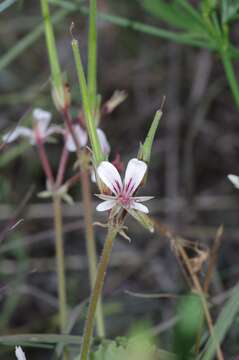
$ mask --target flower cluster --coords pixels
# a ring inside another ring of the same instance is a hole
[[[39,108],[34,109],[32,114],[33,118],[33,128],[31,129],[27,127],[21,126],[17,126],[14,130],[7,133],[3,136],[3,141],[6,143],[10,143],[16,140],[21,137],[25,138],[29,141],[31,145],[36,145],[40,141],[45,142],[49,140],[51,135],[60,134],[64,136],[66,143],[67,150],[70,152],[76,151],[76,146],[72,136],[67,129],[64,128],[51,123],[52,116],[51,113],[46,111]],[[86,130],[77,123],[73,128],[74,133],[81,147],[85,147],[88,142],[88,136]],[[102,129],[98,128],[97,132],[102,149],[102,150],[106,156],[110,153],[110,146],[108,142],[105,134]]]

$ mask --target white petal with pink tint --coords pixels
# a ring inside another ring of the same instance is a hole
[[[17,138],[22,137],[33,138],[33,131],[30,129],[25,127],[19,126],[14,129],[14,130],[7,133],[3,136],[3,141],[6,143],[10,143],[16,140]]]
[[[33,119],[36,125],[41,136],[44,137],[51,120],[52,115],[51,114],[51,113],[39,108],[37,108],[33,110]]]
[[[131,208],[132,208],[141,212],[148,214],[149,212],[148,208],[144,205],[140,203],[136,202],[133,202],[131,206]]]
[[[99,140],[101,147],[102,150],[105,155],[108,155],[109,154],[111,149],[110,148],[109,142],[108,142],[105,134],[102,129],[98,128],[97,127],[97,132]]]
[[[82,147],[86,146],[88,138],[86,131],[82,129],[79,125],[75,125],[73,128],[75,134],[78,140],[81,147]],[[74,152],[76,151],[76,147],[75,143],[71,134],[69,133],[67,136],[66,142],[66,146],[69,152]]]
[[[132,158],[129,162],[126,169],[124,182],[124,186],[125,190],[129,195],[133,194],[140,184],[144,177],[147,170],[147,166],[145,162],[141,161],[136,158]]]
[[[114,200],[108,200],[104,201],[97,206],[96,209],[98,211],[106,211],[111,209],[116,205],[116,201]]]
[[[123,187],[122,181],[119,173],[115,166],[111,164],[111,163],[107,161],[102,161],[104,162],[101,162],[97,169],[97,173],[102,182],[116,195],[120,193],[122,191]]]
[[[87,132],[78,125],[76,125],[75,127],[74,125],[74,130],[76,135],[79,140],[80,146],[82,147],[86,146],[88,139]]]
[[[26,360],[26,358],[25,354],[20,346],[16,346],[15,349],[15,354],[17,358],[17,360]]]

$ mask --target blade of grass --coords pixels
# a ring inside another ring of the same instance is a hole
[[[6,53],[0,58],[0,71],[2,70],[18,57],[23,52],[32,45],[36,43],[36,41],[39,37],[43,35],[44,31],[44,26],[45,25],[41,24],[37,26],[36,26],[34,30],[33,30],[25,36],[14,46]],[[52,16],[52,23],[57,23],[63,19],[67,14],[74,10],[75,9],[62,9],[64,10],[60,10]]]
[[[168,5],[166,1],[160,0],[144,0],[143,3],[144,8],[149,12],[155,17],[157,17],[171,25],[176,27],[180,29],[184,29],[189,30],[195,29],[199,30],[203,33],[205,33],[205,27],[201,18],[200,14],[197,13],[193,8],[189,10],[189,4],[186,6],[184,1],[176,0],[172,1]]]
[[[49,60],[51,71],[51,75],[53,84],[57,90],[57,91],[61,91],[63,83],[62,81],[62,77],[61,70],[58,57],[55,40],[52,24],[49,9],[48,0],[41,0],[41,6],[44,23],[45,34]]]
[[[4,11],[16,2],[18,0],[7,0],[3,1],[0,5],[0,13]]]
[[[91,0],[90,2],[90,6],[89,27],[88,50],[88,79],[87,77],[88,85],[88,89],[90,105],[93,113],[95,108],[96,103],[97,87],[97,37],[96,20],[97,8],[97,4],[96,0]]]
[[[5,345],[22,345],[36,347],[43,347],[47,346],[50,347],[54,347],[56,343],[57,344],[68,345],[74,345],[79,346],[82,340],[82,337],[78,336],[71,335],[45,334],[36,334],[32,333],[32,334],[1,336],[0,337],[0,344]]]
[[[203,352],[199,358],[201,360],[209,360],[213,359],[216,353],[217,345],[222,343],[225,337],[227,332],[235,320],[236,316],[239,311],[239,285],[236,285],[230,297],[224,306],[214,327],[214,333],[216,340],[210,337],[207,343]]]
[[[102,151],[97,133],[95,123],[92,116],[89,99],[87,86],[84,72],[80,52],[78,42],[75,38],[72,41],[72,48],[74,56],[76,67],[79,84],[81,92],[82,98],[83,107],[85,115],[87,128],[93,152],[93,155],[96,166],[97,165],[104,160],[104,155]]]
[[[177,43],[182,44],[189,45],[202,48],[206,48],[210,50],[217,50],[217,48],[210,38],[206,37],[202,38],[199,37],[200,34],[189,32],[191,33],[181,33],[170,31],[157,27],[145,24],[144,23],[113,15],[114,14],[107,14],[99,11],[97,17],[102,20],[124,28],[128,28],[129,29],[165,39],[174,41]],[[84,6],[74,4],[69,1],[61,0],[49,0],[50,3],[57,5],[65,9],[73,11],[78,9],[82,14],[86,15],[89,13],[89,9]],[[229,43],[228,54],[233,58],[239,58],[239,50],[230,44]]]
[[[181,33],[170,31],[157,27],[149,25],[122,17],[104,13],[98,12],[97,17],[100,19],[121,27],[144,33],[145,34],[154,36],[173,41],[177,43],[191,45],[197,47],[203,48],[207,48],[212,50],[216,50],[215,44],[211,42],[209,38],[199,38],[199,34],[191,32],[189,33],[185,32]],[[72,10],[70,11],[79,10],[82,14],[86,15],[89,13],[89,9],[87,7],[71,3],[64,0],[49,0],[50,3],[60,6],[65,9]],[[233,51],[237,53],[237,50]],[[239,50],[238,55],[239,57]]]

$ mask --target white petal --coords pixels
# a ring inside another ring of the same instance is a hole
[[[53,125],[51,126],[47,129],[46,134],[47,137],[53,134],[60,134],[64,135],[65,131],[63,128],[57,125]]]
[[[48,127],[52,117],[51,113],[46,111],[39,108],[37,108],[33,110],[33,117],[34,121],[38,128],[38,130],[41,136],[44,137],[46,133]]]
[[[99,128],[98,127],[97,132],[99,139],[102,150],[105,155],[108,155],[109,154],[111,149],[108,141],[107,140],[106,136],[102,129]]]
[[[81,147],[82,147],[86,146],[88,139],[88,137],[87,132],[78,125],[74,126],[74,128],[75,134],[79,141]]]
[[[95,171],[93,168],[90,173],[91,179],[92,182],[95,183],[96,183],[96,178]]]
[[[104,201],[97,206],[96,209],[98,211],[104,211],[112,209],[116,203],[116,201],[114,200],[108,200]]]
[[[15,354],[18,360],[26,360],[26,357],[21,347],[20,346],[16,346],[15,349]]]
[[[234,186],[238,189],[239,189],[239,176],[233,175],[234,174],[230,174],[227,176],[228,178]]]
[[[141,212],[148,214],[149,212],[148,208],[144,205],[140,203],[134,202],[133,202],[130,207]]]
[[[10,143],[16,140],[17,138],[22,136],[23,137],[33,138],[33,131],[30,129],[25,127],[19,126],[20,127],[16,127],[14,130],[7,133],[3,136],[3,141],[6,143]]]
[[[150,200],[154,198],[154,196],[137,196],[139,197],[135,196],[137,197],[133,197],[134,201],[139,202],[149,201]]]
[[[124,184],[124,188],[126,192],[128,195],[132,195],[138,187],[140,184],[146,172],[147,168],[147,167],[146,163],[135,158],[134,158],[129,161],[129,162],[127,166],[125,175]]]
[[[115,200],[116,199],[115,196],[108,195],[104,194],[95,194],[95,197],[96,195],[99,199],[106,200]]]
[[[68,151],[73,152],[77,151],[76,150],[75,142],[74,142],[72,137],[69,133],[66,138],[66,149],[67,147]]]
[[[101,162],[97,169],[97,173],[99,177],[103,182],[115,195],[119,194],[122,190],[123,186],[122,181],[120,175],[118,171],[114,165],[107,161],[102,161],[104,162]]]
[[[74,130],[74,132],[78,140],[81,147],[84,147],[87,143],[88,137],[86,131],[82,129],[79,125],[75,125],[73,128]],[[67,146],[68,151],[72,152],[76,151],[76,147],[75,143],[71,134],[68,134],[67,137],[66,144],[66,148]]]

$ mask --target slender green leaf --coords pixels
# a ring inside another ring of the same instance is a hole
[[[199,30],[203,33],[205,33],[205,28],[203,22],[200,15],[188,4],[183,1],[175,0],[171,1],[169,5],[166,0],[143,0],[142,4],[146,10],[150,12],[153,16],[157,17],[171,25],[181,29],[191,30],[195,29]]]
[[[3,1],[0,5],[0,13],[4,11],[16,2],[18,0],[7,0]]]
[[[36,43],[36,41],[44,32],[44,25],[40,24],[33,30],[28,34],[18,41],[16,45],[14,46],[6,53],[0,58],[0,71],[7,66],[13,61],[22,53],[28,48],[32,45]],[[52,16],[52,23],[56,23],[63,19],[72,9],[68,9],[66,10],[64,9],[57,12],[57,13]]]
[[[81,344],[82,339],[80,336],[68,335],[46,334],[26,334],[22,335],[20,334],[18,335],[0,336],[0,344],[5,345],[16,345],[36,347],[47,347],[51,348],[55,347],[56,344],[73,345],[78,346]]]
[[[74,38],[72,41],[72,48],[74,56],[79,84],[81,92],[82,98],[83,107],[86,120],[86,123],[89,136],[93,152],[93,157],[96,165],[103,161],[105,157],[102,151],[96,129],[96,125],[93,119],[91,111],[89,99],[87,86],[84,72],[78,43]]]
[[[156,113],[150,128],[144,143],[145,144],[141,145],[138,156],[139,159],[144,161],[147,163],[149,163],[151,154],[152,146],[154,140],[155,134],[159,125],[160,120],[162,116],[162,111],[160,110],[159,109]]]
[[[102,20],[106,21],[118,26],[140,32],[149,35],[159,37],[176,42],[176,43],[190,45],[196,47],[202,48],[206,48],[212,50],[217,50],[217,46],[211,38],[206,34],[205,34],[203,38],[201,33],[187,32],[178,32],[170,31],[157,27],[145,24],[144,23],[121,17],[115,15],[98,12],[97,17]],[[73,2],[62,0],[49,0],[50,3],[57,5],[65,9],[70,11],[79,10],[83,14],[88,14],[89,12],[88,8],[84,6],[72,3]],[[228,48],[228,53],[231,57],[235,58],[239,58],[239,50],[230,44]]]
[[[44,22],[45,34],[48,52],[49,59],[51,70],[51,75],[53,84],[58,91],[61,91],[63,85],[62,78],[61,70],[58,57],[53,29],[49,10],[48,0],[41,0],[41,4],[42,14]]]
[[[214,330],[215,337],[217,341],[210,337],[201,356],[200,355],[200,360],[209,360],[214,359],[217,349],[217,345],[222,343],[229,329],[232,325],[235,320],[236,316],[239,312],[239,284],[233,290],[231,295],[224,306],[215,325]]]
[[[89,25],[88,51],[88,79],[87,77],[88,87],[89,99],[92,112],[93,114],[93,110],[95,110],[96,103],[97,87],[97,36],[96,23],[97,5],[97,1],[95,0],[90,0],[90,4]]]

